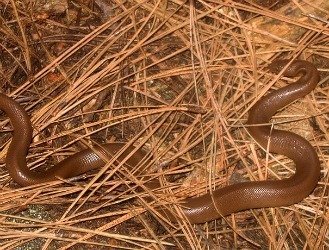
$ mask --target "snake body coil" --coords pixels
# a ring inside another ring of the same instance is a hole
[[[268,148],[270,152],[284,155],[293,160],[296,167],[295,174],[287,179],[245,182],[231,185],[218,189],[199,197],[189,198],[183,201],[183,212],[191,223],[203,223],[236,212],[252,208],[286,206],[299,202],[313,191],[318,181],[320,173],[319,160],[314,148],[304,138],[291,132],[273,129],[264,126],[248,126],[247,128],[252,137],[263,147]],[[7,153],[6,166],[11,177],[18,183],[23,186],[36,184],[57,179],[56,177],[67,178],[75,176],[96,168],[104,167],[104,162],[99,155],[113,155],[126,145],[122,143],[114,143],[102,145],[95,150],[87,149],[72,155],[45,172],[31,171],[27,166],[26,157],[32,138],[32,129],[30,120],[24,109],[16,102],[4,94],[0,94],[0,107],[9,117],[14,130],[12,140]],[[306,95],[315,88],[319,80],[319,74],[316,68],[310,62],[299,60],[293,61],[284,73],[285,76],[293,77],[302,75],[297,81],[273,92],[260,99],[251,109],[247,123],[248,125],[269,123],[272,116],[279,110],[293,101]],[[127,162],[131,167],[140,163],[146,154],[139,148]],[[281,60],[271,64],[270,69],[276,72],[280,71],[289,61]],[[120,156],[124,159],[134,148],[130,147]]]

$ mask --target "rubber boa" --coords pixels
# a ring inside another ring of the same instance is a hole
[[[305,198],[314,190],[320,175],[320,164],[316,152],[309,142],[295,133],[271,128],[268,124],[271,118],[276,112],[295,100],[304,96],[314,89],[319,81],[319,73],[313,64],[302,60],[296,60],[291,63],[284,73],[285,76],[292,77],[301,76],[298,80],[263,97],[251,108],[247,122],[247,129],[254,140],[264,148],[268,148],[269,152],[284,155],[293,160],[297,171],[290,177],[282,180],[274,180],[243,182],[219,188],[202,196],[187,198],[181,204],[184,215],[192,223],[201,223],[209,221],[240,211],[253,208],[287,206],[298,202]],[[59,177],[64,179],[79,175],[93,169],[102,167],[105,163],[101,155],[110,156],[114,155],[125,146],[125,143],[113,143],[97,146],[93,149],[86,149],[70,156],[53,167],[43,172],[32,171],[27,167],[26,158],[32,138],[32,126],[28,115],[25,111],[17,102],[3,94],[0,94],[0,107],[8,116],[13,127],[12,141],[9,147],[6,158],[6,167],[13,180],[22,186],[26,186],[55,180]],[[133,167],[141,163],[147,152],[139,148],[127,162],[129,166]],[[277,60],[269,66],[270,70],[277,73],[290,61],[286,60]],[[158,210],[173,221],[177,218],[166,209]],[[128,155],[135,148],[131,146],[120,155],[119,161]],[[161,185],[153,181],[150,185],[153,188]]]

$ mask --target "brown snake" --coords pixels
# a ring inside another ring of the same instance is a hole
[[[309,142],[300,136],[291,132],[273,129],[268,125],[261,126],[248,126],[247,128],[252,137],[264,148],[268,147],[269,152],[284,155],[293,160],[296,167],[295,174],[286,179],[278,180],[255,181],[239,183],[220,188],[199,197],[186,198],[182,203],[182,210],[187,219],[192,223],[202,223],[208,221],[240,211],[252,208],[274,207],[291,205],[300,201],[311,193],[317,184],[320,174],[320,165],[318,157],[314,149]],[[23,108],[16,102],[4,94],[0,94],[0,107],[9,117],[14,130],[11,143],[6,156],[6,167],[12,179],[22,186],[31,185],[58,179],[55,177],[67,178],[79,175],[93,169],[104,166],[104,161],[99,157],[99,153],[112,156],[126,145],[122,143],[114,143],[97,146],[98,155],[93,149],[86,149],[71,156],[44,172],[31,171],[27,166],[26,157],[32,138],[32,127],[29,117]],[[285,76],[292,77],[301,76],[296,82],[274,91],[259,100],[250,111],[247,124],[268,124],[272,116],[279,110],[295,100],[304,96],[314,89],[319,81],[319,73],[312,63],[301,60],[293,61],[284,73]],[[133,166],[139,164],[146,154],[142,149],[138,149],[134,155],[127,161],[128,165]],[[290,61],[280,60],[270,64],[270,69],[275,72],[280,71]],[[126,156],[135,148],[130,147],[123,153],[122,158]]]

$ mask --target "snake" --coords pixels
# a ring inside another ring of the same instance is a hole
[[[215,189],[203,195],[186,198],[179,205],[184,216],[190,223],[195,224],[211,221],[246,209],[288,206],[299,202],[308,196],[315,188],[320,177],[320,163],[319,158],[313,146],[304,138],[290,131],[274,129],[269,122],[275,113],[289,104],[311,92],[317,85],[320,79],[319,72],[313,64],[304,60],[298,60],[290,61],[283,59],[272,62],[268,67],[274,74],[282,71],[285,77],[299,77],[295,81],[281,88],[274,90],[262,97],[251,107],[245,127],[255,142],[269,153],[283,155],[291,159],[295,166],[295,171],[290,177],[282,179],[239,182]],[[32,141],[33,131],[29,116],[22,106],[13,99],[0,92],[0,109],[8,116],[13,129],[11,142],[6,154],[5,165],[10,177],[21,186],[28,186],[56,180],[60,178],[65,179],[77,176],[91,170],[103,167],[106,162],[102,156],[115,155],[125,149],[117,160],[128,159],[127,164],[132,167],[141,164],[147,153],[143,148],[137,149],[133,146],[127,146],[126,143],[116,142],[104,144],[83,150],[68,157],[52,167],[44,171],[29,170],[26,159],[30,145]],[[177,216],[173,216],[173,212],[163,209],[159,211],[171,220],[177,220]],[[156,183],[152,181],[152,188],[160,187],[160,182]]]

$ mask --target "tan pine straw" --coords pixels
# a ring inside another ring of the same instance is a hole
[[[10,138],[11,127],[6,115],[1,115],[1,155],[2,161],[0,179],[2,186],[0,198],[0,249],[329,249],[328,174],[329,150],[329,88],[328,83],[329,47],[329,3],[325,1],[264,1],[221,1],[146,0],[108,1],[46,1],[48,5],[37,1],[0,0],[0,56],[1,90],[21,103],[30,115],[34,130],[34,137],[27,160],[30,168],[42,171],[75,152],[99,143],[121,141],[149,151],[150,163],[134,169],[108,164],[102,169],[71,179],[22,188],[13,182],[6,172],[4,161]],[[268,72],[265,67],[276,58],[299,58],[313,62],[321,73],[321,82],[312,93],[281,111],[273,119],[273,125],[277,128],[293,131],[308,139],[316,149],[321,162],[321,178],[314,192],[300,203],[287,207],[256,209],[238,213],[201,225],[192,225],[184,218],[179,206],[171,206],[184,198],[203,194],[214,188],[242,181],[281,179],[291,175],[294,169],[292,162],[284,156],[268,154],[248,135],[244,126],[249,110],[258,99],[270,91],[286,85],[291,79],[280,78]],[[177,223],[170,222],[154,208],[168,205],[180,218]],[[144,176],[160,179],[163,187],[157,190],[149,190]]]

